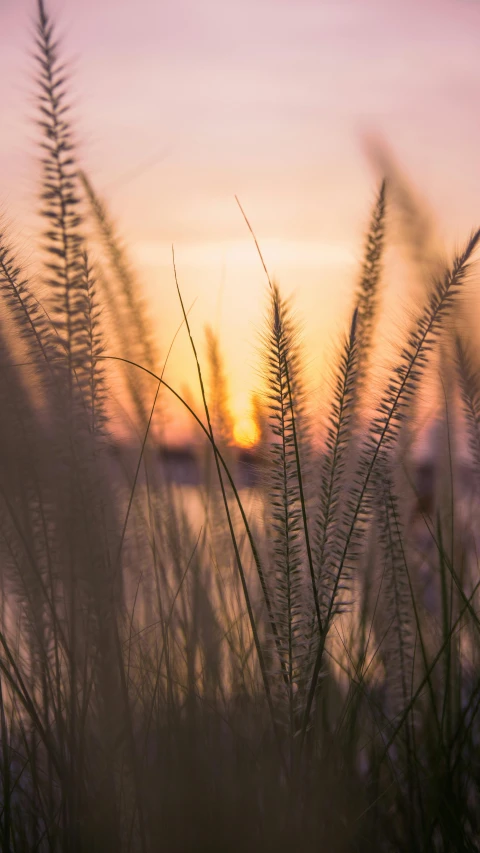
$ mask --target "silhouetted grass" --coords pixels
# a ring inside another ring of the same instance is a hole
[[[388,205],[400,204],[409,240],[422,218],[400,177],[390,199],[388,181],[381,184],[373,211],[347,333],[338,346],[326,425],[317,448],[313,428],[317,415],[307,406],[301,340],[290,305],[270,277],[246,214],[267,278],[268,309],[261,343],[263,390],[256,398],[258,483],[248,490],[239,489],[225,374],[217,338],[207,331],[209,379],[206,383],[173,263],[183,321],[195,358],[203,408],[200,414],[164,380],[136,280],[106,209],[77,163],[62,61],[50,16],[38,0],[37,28],[39,129],[43,168],[40,191],[44,227],[39,249],[47,297],[41,304],[4,231],[0,237],[0,845],[8,853],[28,851],[271,851],[474,851],[480,849],[480,633],[477,548],[479,502],[479,364],[474,342],[454,321],[480,238],[477,230],[448,265],[421,256],[431,272],[385,382],[375,362],[375,335],[381,324],[382,259],[388,235]],[[200,485],[180,490],[160,466],[155,421],[162,388],[187,407],[212,461]],[[442,334],[438,393],[441,427],[423,469],[416,463],[417,396]],[[113,452],[109,398],[114,366],[123,368],[125,404],[134,421],[131,444]],[[102,249],[95,259],[85,237],[91,213]],[[115,328],[114,348],[106,346],[105,308]],[[472,463],[466,471],[460,460],[467,450]]]

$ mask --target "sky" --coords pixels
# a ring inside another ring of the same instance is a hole
[[[181,318],[171,264],[171,247],[174,243],[179,277],[186,305],[193,303],[191,325],[201,351],[206,322],[218,333],[227,366],[234,418],[240,421],[248,416],[250,392],[259,385],[257,349],[266,300],[266,278],[234,197],[239,198],[255,230],[270,271],[286,294],[293,294],[304,336],[312,394],[320,394],[333,344],[347,324],[369,212],[380,176],[366,153],[365,136],[381,137],[428,204],[447,243],[460,242],[480,219],[480,0],[127,0],[45,0],[56,20],[72,76],[71,87],[79,155],[100,194],[106,199],[124,237],[148,299],[161,353],[165,354]],[[0,83],[2,130],[0,137],[0,207],[28,260],[34,224],[36,182],[31,57],[35,0],[0,0]],[[179,335],[165,373],[175,387],[194,386],[192,362],[185,336]]]

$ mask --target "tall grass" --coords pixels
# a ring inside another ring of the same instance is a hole
[[[70,117],[64,68],[51,17],[38,0],[37,23],[39,142],[42,154],[40,193],[43,224],[39,253],[45,299],[41,303],[4,230],[0,234],[0,841],[2,851],[247,851],[474,851],[480,849],[480,634],[477,550],[480,425],[478,352],[454,319],[468,278],[473,274],[480,232],[474,232],[448,265],[430,258],[434,280],[423,278],[423,292],[385,382],[375,360],[376,331],[384,320],[381,308],[383,252],[388,239],[388,207],[399,202],[413,232],[418,217],[406,184],[392,194],[383,181],[374,205],[348,328],[336,351],[325,430],[315,436],[316,415],[307,398],[301,338],[292,307],[268,275],[259,244],[246,217],[266,273],[267,309],[261,344],[263,387],[254,402],[259,429],[254,487],[240,489],[228,402],[228,385],[216,336],[208,330],[208,371],[201,364],[174,268],[184,327],[195,356],[203,409],[201,413],[165,382],[134,274],[105,205],[80,167]],[[166,393],[175,396],[190,413],[211,456],[199,486],[181,491],[158,461],[159,425]],[[425,371],[439,365],[452,379],[437,383],[441,425],[428,472],[417,463],[415,447],[419,426],[415,403]],[[131,414],[133,456],[115,442],[111,424],[111,388],[122,369],[125,407]],[[459,449],[470,455],[470,468],[462,468]],[[442,335],[442,356],[432,360]]]

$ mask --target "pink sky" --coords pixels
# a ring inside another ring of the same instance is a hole
[[[162,350],[166,350],[180,318],[170,265],[170,244],[175,243],[185,302],[197,299],[192,315],[193,330],[201,342],[205,321],[218,328],[227,362],[236,417],[248,410],[249,392],[257,382],[255,349],[264,303],[264,281],[255,251],[233,198],[238,194],[256,230],[270,268],[286,292],[295,292],[299,316],[304,319],[313,386],[319,386],[326,353],[344,319],[362,245],[362,236],[377,179],[364,154],[361,140],[363,132],[383,133],[400,162],[432,206],[446,239],[459,241],[480,218],[480,0],[162,0],[50,0],[46,4],[59,23],[66,56],[73,59],[73,91],[81,155],[97,187],[107,199],[129,243],[154,313]],[[28,125],[30,81],[28,60],[35,0],[0,0],[2,133],[0,137],[0,204],[28,252],[35,170],[32,155],[33,128]],[[187,347],[183,340],[176,347],[167,373],[177,387],[192,378]]]

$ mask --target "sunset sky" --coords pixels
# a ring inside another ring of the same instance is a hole
[[[344,326],[370,208],[379,177],[365,153],[365,135],[381,135],[430,206],[447,241],[461,241],[473,225],[480,223],[480,0],[174,0],[47,0],[47,6],[58,22],[66,57],[72,60],[72,97],[81,158],[101,195],[105,197],[128,242],[154,316],[161,352],[165,353],[180,319],[171,266],[171,244],[175,243],[180,281],[187,305],[196,300],[191,316],[192,328],[201,345],[207,321],[219,334],[227,364],[235,418],[242,419],[248,412],[250,391],[258,384],[256,346],[264,305],[265,281],[255,250],[233,196],[237,193],[255,229],[270,270],[286,293],[295,293],[299,317],[304,323],[312,388],[321,388],[324,363],[335,336]],[[34,127],[28,122],[32,112],[31,58],[34,0],[0,0],[0,78],[2,113],[0,144],[0,206],[28,259],[35,204]],[[177,388],[194,382],[186,340],[177,342],[166,375]]]

